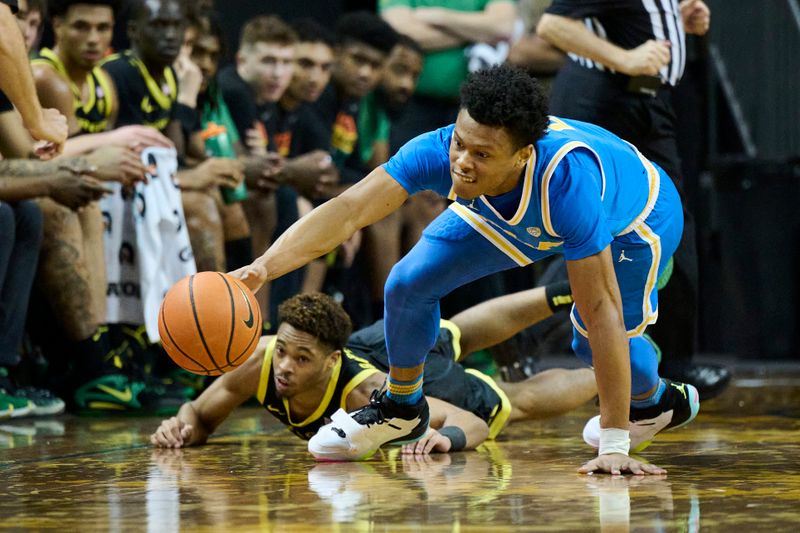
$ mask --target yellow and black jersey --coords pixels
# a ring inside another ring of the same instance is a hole
[[[110,76],[116,86],[119,104],[117,126],[134,125],[147,125],[163,131],[175,116],[178,86],[174,70],[169,66],[163,69],[163,82],[159,85],[142,61],[129,50],[120,54],[112,55],[102,63],[102,67]]]
[[[109,121],[113,108],[113,96],[111,87],[107,77],[98,66],[92,69],[87,76],[86,81],[88,88],[88,99],[84,103],[81,89],[71,80],[63,63],[56,53],[47,48],[43,48],[31,61],[31,65],[46,65],[52,68],[66,80],[72,92],[74,109],[78,124],[82,133],[95,133],[107,130],[109,125]]]
[[[355,332],[350,336],[343,356],[335,366],[322,401],[313,414],[302,421],[292,420],[288,403],[276,395],[272,365],[272,356],[275,345],[274,338],[265,351],[257,395],[258,401],[271,413],[301,438],[310,439],[334,412],[341,407],[345,409],[348,394],[368,377],[379,372],[388,373],[389,366],[382,320],[372,325]],[[485,421],[490,429],[489,438],[494,439],[506,424],[512,407],[508,397],[492,378],[474,369],[466,369],[457,362],[460,355],[460,331],[456,324],[442,319],[438,340],[426,358],[423,387],[424,395],[442,400],[474,414]]]
[[[261,372],[257,394],[257,399],[271,414],[277,418],[299,437],[308,440],[326,423],[332,414],[340,408],[346,409],[346,399],[349,393],[369,376],[381,372],[366,360],[357,356],[347,349],[335,365],[322,401],[316,410],[309,416],[303,420],[296,420],[292,418],[288,402],[276,394],[272,361],[276,338],[267,345],[262,363]]]

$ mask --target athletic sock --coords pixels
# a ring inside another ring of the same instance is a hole
[[[545,288],[545,292],[548,305],[553,313],[571,307],[574,301],[571,294],[571,290],[568,280],[548,284]]]
[[[423,374],[421,373],[417,378],[407,381],[396,380],[390,376],[388,378],[388,384],[387,397],[396,403],[407,405],[412,405],[416,404],[422,399],[423,393],[422,385],[423,383]]]
[[[657,404],[660,400],[663,394],[666,389],[666,385],[663,379],[659,379],[659,383],[657,389],[650,397],[639,400],[631,400],[630,404],[632,408],[633,407],[638,409],[650,407]]]
[[[253,254],[252,241],[250,236],[244,238],[231,240],[226,241],[224,245],[226,258],[226,267],[229,272],[250,264],[254,259]]]

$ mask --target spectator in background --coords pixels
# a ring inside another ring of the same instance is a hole
[[[397,34],[390,26],[374,14],[364,11],[343,14],[336,23],[336,54],[331,82],[314,105],[318,118],[331,133],[330,140],[331,155],[340,172],[343,186],[357,182],[365,175],[357,148],[359,136],[357,128],[358,111],[361,100],[376,88],[381,81],[386,60],[397,42]]]
[[[136,0],[128,29],[133,48],[106,60],[102,66],[114,81],[119,97],[118,125],[147,125],[164,133],[176,147],[176,154],[163,149],[149,149],[148,156],[154,170],[149,185],[137,187],[134,196],[119,190],[104,203],[103,208],[107,213],[106,258],[109,281],[109,314],[115,316],[113,322],[134,325],[122,328],[130,348],[131,371],[136,382],[144,384],[134,392],[141,394],[130,410],[170,411],[192,392],[142,371],[152,346],[149,342],[157,338],[156,317],[162,295],[177,279],[195,271],[195,262],[201,270],[221,270],[225,268],[224,243],[219,186],[237,187],[243,177],[242,164],[235,160],[206,157],[194,109],[202,79],[196,79],[194,87],[180,87],[173,66],[183,42],[187,14],[180,0]],[[139,289],[132,291],[120,291],[125,285]],[[129,229],[132,218],[139,229]],[[118,253],[124,249],[132,254]]]
[[[307,18],[294,21],[292,26],[299,40],[295,45],[295,66],[290,84],[278,103],[279,110],[286,116],[284,135],[288,137],[287,142],[289,148],[285,163],[278,175],[278,182],[290,185],[280,187],[277,192],[277,226],[273,236],[273,240],[299,218],[299,212],[310,212],[312,202],[329,187],[338,183],[339,173],[330,156],[330,130],[318,120],[312,106],[319,98],[330,81],[334,58],[335,35],[312,19]],[[274,281],[270,286],[270,317],[276,316],[278,306],[284,301],[302,290],[305,271],[301,270]]]
[[[363,10],[344,14],[336,23],[336,51],[331,82],[314,105],[318,121],[329,133],[330,154],[340,174],[340,186],[329,188],[324,198],[333,197],[360,180],[368,173],[361,159],[359,144],[358,117],[361,100],[374,90],[382,80],[386,60],[397,42],[397,34],[392,27],[375,14]],[[348,292],[348,286],[360,292],[364,286],[354,280],[350,267],[360,244],[361,233],[357,233],[342,246],[338,260],[335,252],[321,260],[314,261],[308,266],[303,287],[304,293],[323,290],[329,266],[334,265],[338,261],[343,268],[339,272],[342,276],[336,283],[338,287],[332,290]],[[366,309],[359,310],[351,306],[344,304],[358,325],[369,320]]]
[[[44,21],[46,14],[45,4],[44,0],[23,0],[19,5],[19,10],[16,15],[19,26],[25,40],[26,48],[29,52],[36,50],[38,46]]]
[[[31,60],[38,96],[41,102],[58,110],[66,116],[70,129],[70,137],[65,146],[65,154],[83,155],[91,166],[97,167],[94,176],[105,181],[118,181],[127,186],[145,179],[146,170],[139,156],[142,147],[151,145],[171,147],[172,143],[157,131],[143,126],[130,126],[112,130],[119,103],[111,78],[98,65],[110,45],[115,15],[120,3],[114,0],[54,0],[50,5],[55,40],[53,49],[44,48]],[[76,212],[47,197],[39,202],[44,216],[44,236],[37,283],[47,296],[47,305],[52,311],[61,334],[48,331],[47,345],[59,345],[53,367],[62,369],[66,377],[68,361],[73,363],[76,380],[67,387],[68,378],[60,380],[63,392],[74,393],[78,406],[86,408],[85,395],[105,396],[103,401],[114,404],[119,402],[117,397],[96,388],[95,380],[102,376],[115,375],[124,380],[121,361],[113,356],[113,347],[108,335],[106,305],[107,290],[103,238],[103,217],[98,203],[91,203]]]
[[[62,412],[65,406],[64,402],[46,390],[28,386],[19,387],[14,378],[14,370],[20,362],[19,350],[23,336],[31,288],[36,272],[42,234],[42,213],[32,199],[48,197],[69,209],[75,210],[97,200],[106,192],[102,185],[79,170],[79,160],[61,158],[57,163],[9,159],[0,161],[0,419],[29,415],[48,415]],[[6,105],[0,105],[0,116],[14,112]],[[0,121],[0,139],[5,135],[4,121]]]
[[[14,17],[18,2],[14,0],[1,0],[0,5],[0,70],[3,74],[0,78],[0,91],[3,103],[7,100],[16,107],[23,119],[23,124],[35,141],[40,141],[35,151],[42,157],[52,157],[61,152],[68,133],[65,117],[55,110],[42,108],[37,98],[33,79],[26,55],[25,43]],[[23,7],[27,7],[27,3],[22,0]]]
[[[406,35],[398,33],[398,41],[388,58],[381,83],[376,90],[362,100],[359,112],[358,126],[361,159],[366,168],[371,170],[388,161],[390,156],[389,139],[393,122],[401,118],[414,91],[422,68],[424,52],[418,43]],[[422,231],[445,207],[445,202],[437,196],[423,192],[408,199],[402,208],[364,229],[364,239],[370,284],[371,313],[374,320],[383,317],[384,297],[384,285],[390,271],[404,253],[411,249],[418,239]]]
[[[520,18],[523,23],[524,30],[522,36],[512,44],[508,58],[509,63],[525,68],[538,79],[549,92],[552,79],[566,60],[566,54],[540,37],[536,32],[536,27],[541,17],[552,2],[552,0],[520,0],[518,7]]]
[[[571,56],[555,80],[550,110],[555,115],[595,123],[636,144],[643,154],[663,168],[681,190],[681,164],[677,147],[672,93],[682,76],[685,63],[685,32],[702,35],[709,29],[710,11],[702,0],[689,0],[631,5],[622,9],[613,1],[554,0],[539,23],[538,32],[541,37]],[[648,331],[662,351],[660,370],[666,377],[696,385],[702,399],[709,399],[721,393],[730,381],[730,372],[722,366],[694,364],[692,358],[696,349],[698,292],[698,269],[694,219],[684,202],[685,228],[682,241],[674,256],[674,271],[658,297],[666,304],[658,322]]]
[[[469,59],[465,52],[466,48],[476,43],[494,44],[511,39],[516,11],[514,2],[507,0],[431,0],[423,7],[413,0],[379,0],[378,5],[380,13],[397,31],[407,34],[422,46],[426,53],[423,69],[416,92],[402,120],[398,121],[394,129],[392,144],[395,150],[417,135],[454,122],[458,111],[459,87],[467,76]]]
[[[276,104],[286,90],[292,78],[296,38],[294,31],[278,16],[261,16],[251,20],[244,26],[236,56],[236,64],[221,69],[218,80],[221,92],[230,112],[240,138],[244,139],[250,155],[266,155],[269,151],[276,159],[265,175],[248,180],[248,198],[243,204],[252,235],[252,249],[257,253],[261,253],[270,245],[277,223],[277,191],[279,184],[275,173],[283,163],[283,156],[289,153],[291,136],[285,134],[287,127],[287,117]],[[257,296],[265,323],[269,322],[269,288]]]

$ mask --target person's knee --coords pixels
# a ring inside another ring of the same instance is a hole
[[[386,302],[403,306],[403,302],[418,302],[422,301],[428,290],[435,281],[429,279],[428,272],[424,263],[408,260],[409,256],[396,264],[391,270],[385,285],[384,297]]]

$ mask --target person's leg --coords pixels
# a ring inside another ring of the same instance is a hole
[[[422,393],[423,366],[426,356],[437,340],[440,318],[439,299],[453,288],[485,275],[517,266],[515,262],[491,244],[451,210],[447,210],[431,224],[418,244],[392,270],[386,283],[384,327],[390,367],[387,392],[374,392],[370,404],[350,415],[342,412],[333,413],[331,424],[322,427],[309,442],[308,449],[317,459],[338,460],[362,459],[369,456],[382,445],[389,443],[401,444],[418,440],[427,432],[429,416],[427,403]]]
[[[221,271],[225,269],[224,244],[224,235],[219,205],[222,201],[215,195],[198,191],[181,191],[181,197],[193,253],[198,271]]]
[[[242,204],[239,202],[229,204],[223,204],[221,208],[225,246],[226,269],[229,271],[235,270],[252,262],[253,258],[253,252],[250,228],[246,218]]]
[[[446,211],[427,228],[418,244],[392,269],[385,289],[385,328],[390,365],[389,382],[389,397],[398,401],[412,403],[411,397],[421,396],[422,369],[426,355],[435,342],[440,318],[439,300],[455,288],[474,280],[518,265],[450,210]],[[393,380],[401,382],[393,391]]]
[[[36,204],[30,201],[23,201],[12,206],[0,202],[3,214],[0,229],[0,287],[0,364],[12,366],[18,362],[17,351],[22,339],[31,289],[36,272],[42,237],[42,214]]]
[[[35,411],[36,405],[24,394],[20,393],[9,372],[19,363],[18,350],[22,339],[32,284],[35,277],[42,237],[42,213],[33,201],[24,201],[12,205],[0,202],[0,418],[23,416]],[[63,401],[59,408],[63,411]]]
[[[402,216],[399,211],[391,214],[382,220],[364,228],[365,257],[369,266],[370,296],[372,308],[372,317],[375,321],[383,317],[384,300],[383,296],[385,283],[393,266],[398,262],[401,254]]]
[[[501,381],[496,381],[510,399],[512,410],[509,421],[530,420],[547,418],[562,415],[586,403],[596,396],[597,390],[594,372],[589,368],[573,369],[554,368],[543,371],[520,382],[512,383]]]

